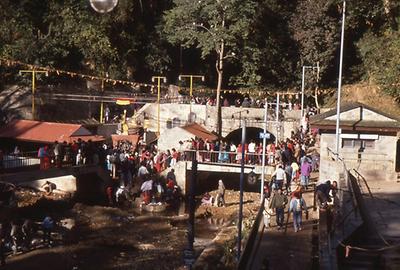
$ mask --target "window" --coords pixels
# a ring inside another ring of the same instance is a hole
[[[342,148],[346,148],[363,149],[374,149],[375,147],[375,141],[377,140],[355,139],[342,139]]]

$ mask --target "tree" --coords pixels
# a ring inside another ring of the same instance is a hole
[[[167,40],[173,44],[181,44],[186,47],[196,46],[201,52],[201,56],[204,58],[210,55],[214,55],[216,59],[215,64],[217,75],[217,86],[216,93],[218,113],[218,123],[217,132],[220,137],[222,132],[220,95],[223,79],[225,61],[236,56],[238,44],[251,38],[249,34],[251,30],[251,24],[256,10],[257,4],[251,0],[201,0],[197,1],[187,0],[175,0],[173,8],[165,12],[163,24],[163,32]]]
[[[298,43],[300,61],[297,70],[301,70],[301,66],[306,65],[314,66],[318,61],[321,67],[320,74],[323,81],[327,82],[332,80],[332,74],[337,74],[331,70],[335,70],[335,59],[340,39],[339,22],[337,14],[337,7],[334,0],[317,0],[313,1],[305,0],[300,0],[292,17],[290,24],[294,40]],[[316,104],[318,107],[318,91],[315,91],[315,96]]]

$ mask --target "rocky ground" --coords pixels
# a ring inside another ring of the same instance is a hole
[[[39,244],[31,251],[7,257],[7,269],[58,269],[62,270],[81,269],[184,269],[183,252],[187,245],[187,213],[179,215],[177,210],[169,211],[160,215],[152,215],[148,213],[141,213],[136,209],[123,209],[101,206],[90,206],[79,203],[72,203],[69,198],[61,195],[54,195],[46,196],[42,193],[28,190],[21,190],[17,193],[20,217],[29,217],[39,223],[43,215],[51,213],[58,222],[57,229],[53,235],[54,239],[54,244],[52,248],[45,247]],[[239,200],[239,192],[227,190],[226,195],[226,207],[209,207],[199,206],[196,212],[196,238],[195,243],[196,255],[200,255],[203,249],[211,245],[219,245],[217,253],[213,254],[219,261],[220,268],[228,268],[224,264],[231,263],[235,253],[234,248]],[[259,194],[251,193],[244,193],[244,216],[251,219],[256,215],[259,204]],[[226,236],[228,245],[222,245],[213,239],[227,226],[231,228]],[[250,227],[250,222],[245,221],[244,232]]]

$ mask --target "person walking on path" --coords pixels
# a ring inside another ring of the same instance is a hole
[[[272,210],[275,211],[276,217],[277,229],[279,230],[283,227],[284,219],[284,213],[285,207],[288,201],[286,196],[282,193],[282,188],[280,187],[276,188],[273,196],[271,199],[269,206],[270,209],[274,209]]]
[[[301,165],[301,177],[300,182],[302,187],[306,190],[307,190],[311,173],[312,171],[312,165],[309,161],[308,159],[305,159]]]
[[[284,169],[283,171],[283,167],[282,164],[278,164],[277,168],[276,169],[272,175],[271,178],[275,177],[275,182],[274,180],[275,188],[280,189],[283,187],[283,186],[287,181],[286,173]]]
[[[296,192],[292,195],[294,195],[291,200],[289,207],[289,213],[292,212],[293,214],[293,219],[294,231],[297,232],[302,229],[302,214],[303,210],[307,211],[306,203],[302,196],[301,192]]]

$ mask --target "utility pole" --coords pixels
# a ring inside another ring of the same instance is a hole
[[[160,76],[153,76],[152,78],[152,82],[156,82],[154,81],[157,80],[157,130],[158,136],[160,133],[160,93],[161,85],[161,81],[162,79],[165,84],[167,81],[166,77]]]
[[[32,75],[32,89],[31,106],[32,120],[35,120],[35,99],[36,81],[36,75],[39,73],[43,73],[47,76],[48,76],[48,72],[46,71],[44,71],[32,69],[33,70],[20,70],[19,73],[21,75],[24,73],[31,73]]]
[[[346,0],[343,0],[342,21],[341,35],[340,56],[339,74],[338,83],[337,104],[337,108],[336,135],[336,151],[337,155],[339,155],[340,143],[339,138],[340,140],[339,132],[340,134],[340,115],[341,111],[340,110],[340,106],[342,82],[342,78],[343,60],[344,40],[345,20],[346,4]]]

